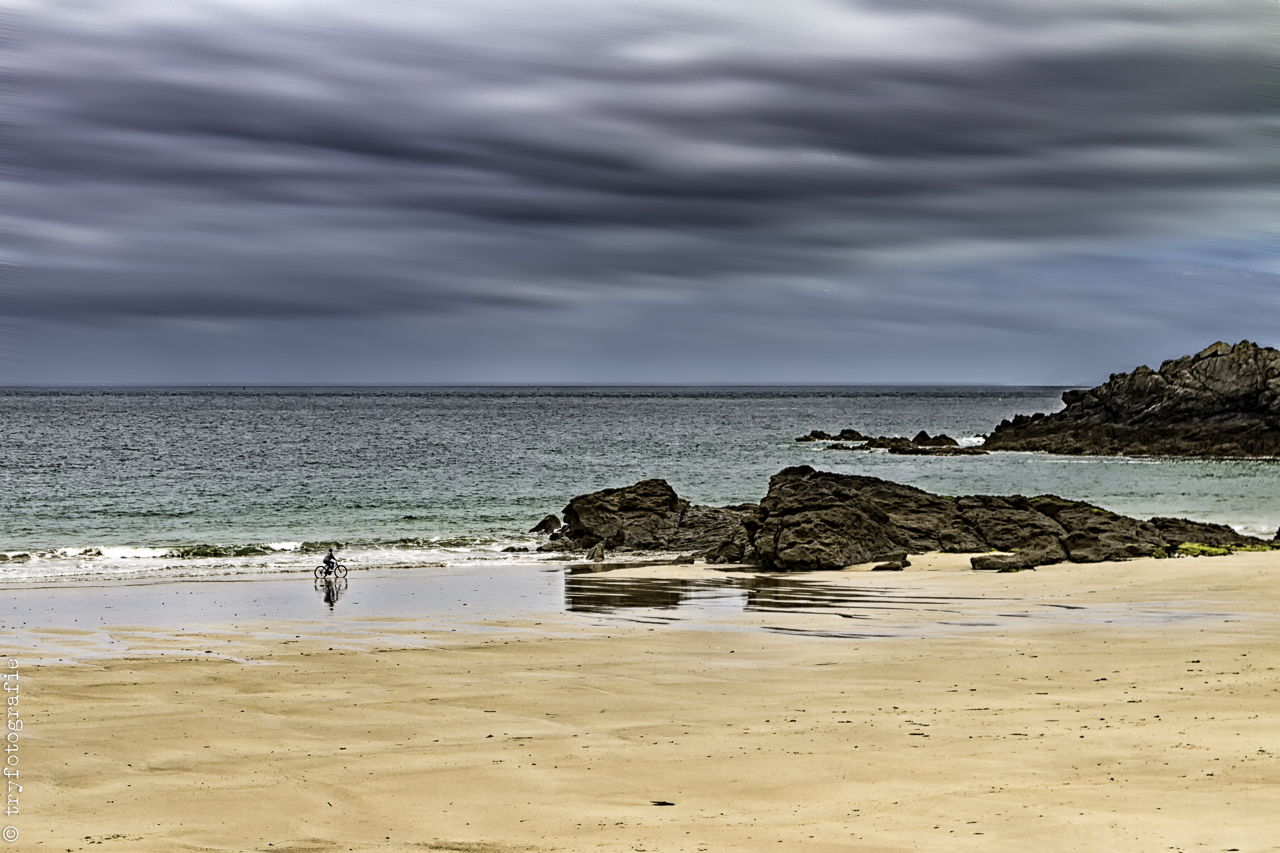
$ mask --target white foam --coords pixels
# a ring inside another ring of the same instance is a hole
[[[107,546],[95,550],[100,551],[103,558],[114,559],[148,559],[161,558],[167,553],[169,549],[125,546]]]

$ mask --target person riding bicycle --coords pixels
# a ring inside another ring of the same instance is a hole
[[[327,572],[333,572],[337,563],[332,547],[330,548],[327,555],[323,559],[323,563]]]

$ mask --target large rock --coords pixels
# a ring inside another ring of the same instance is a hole
[[[872,477],[819,472],[808,466],[790,467],[771,478],[768,494],[744,528],[761,566],[775,570],[839,569],[851,564],[874,562],[902,549],[910,553],[941,551],[957,553],[1015,552],[1017,556],[976,561],[991,568],[1036,566],[1063,561],[1094,562],[1149,556],[1187,540],[1234,546],[1265,544],[1264,540],[1244,536],[1222,526],[1170,519],[1137,520],[1082,502],[1051,496],[969,496],[952,498]]]
[[[860,496],[860,488],[868,478],[818,472],[808,466],[787,468],[771,478],[768,494],[745,528],[760,564],[767,569],[792,570],[813,570],[839,568],[847,565],[873,561],[881,555],[894,550],[897,544],[891,535],[892,521],[870,501]]]
[[[690,502],[679,498],[666,480],[649,479],[628,487],[607,489],[573,498],[563,511],[566,529],[564,538],[571,540],[577,547],[590,548],[599,543],[610,549],[658,549],[664,547],[676,532]]]
[[[722,562],[739,562],[754,556],[742,523],[757,509],[755,504],[720,507],[698,506],[680,498],[665,480],[653,479],[624,488],[608,489],[573,498],[564,511],[564,525],[553,536],[553,541],[541,547],[539,551],[573,551],[592,548],[601,544],[610,550],[696,552],[715,556]]]
[[[959,442],[945,434],[940,434],[936,436],[930,436],[927,431],[921,430],[911,441],[917,445],[931,447],[957,447]]]
[[[984,443],[985,449],[1035,451],[1080,455],[1150,455],[1216,457],[1280,457],[1280,351],[1243,341],[1233,346],[1219,342],[1194,355],[1164,362],[1157,372],[1143,365],[1130,373],[1112,375],[1107,383],[1091,389],[1064,392],[1065,410],[1052,414],[1021,415],[1001,423]]]

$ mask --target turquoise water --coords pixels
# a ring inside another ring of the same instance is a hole
[[[1262,462],[1090,459],[1007,453],[976,457],[931,458],[830,450],[793,440],[814,428],[912,436],[921,428],[974,443],[1006,416],[1061,409],[1061,388],[813,388],[681,388],[11,389],[0,391],[0,517],[0,553],[31,555],[25,563],[0,563],[0,576],[10,580],[75,577],[127,577],[160,574],[207,575],[308,570],[317,561],[302,542],[341,541],[340,555],[355,568],[461,564],[470,561],[531,560],[500,549],[538,543],[526,530],[577,494],[659,476],[695,503],[724,504],[760,500],[773,473],[795,464],[882,477],[946,494],[1051,492],[1136,516],[1173,515],[1231,524],[1247,532],[1272,535],[1280,524],[1280,465]],[[257,553],[183,558],[176,549],[202,543]]]

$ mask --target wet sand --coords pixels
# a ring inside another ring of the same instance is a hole
[[[466,595],[427,619],[407,605],[382,619],[358,610],[358,596],[403,601],[419,578],[357,578],[329,616],[263,622],[241,606],[231,624],[210,613],[199,632],[134,607],[125,623],[97,617],[74,625],[67,609],[60,621],[0,635],[21,672],[23,783],[19,848],[32,850],[227,851],[690,851],[1121,850],[1275,851],[1280,763],[1280,551],[1227,557],[1045,567],[1017,574],[974,573],[955,555],[925,555],[903,573],[845,572],[785,580],[699,566],[643,567],[554,578],[529,607],[458,615]],[[24,590],[16,595],[36,615],[58,601],[59,590]],[[225,588],[222,601],[266,593],[251,582]],[[181,583],[148,595],[195,594]]]

